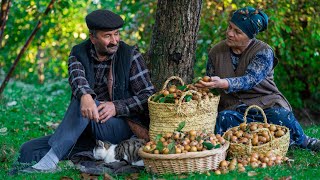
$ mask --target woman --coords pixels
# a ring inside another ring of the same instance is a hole
[[[255,38],[258,33],[267,29],[268,21],[268,16],[263,12],[251,7],[247,7],[238,10],[233,13],[226,34],[226,39],[214,46],[209,53],[209,59],[207,65],[207,75],[211,77],[211,82],[206,82],[200,81],[196,86],[201,87],[216,88],[220,89],[221,97],[219,108],[219,112],[215,129],[216,133],[221,134],[231,127],[237,126],[242,123],[245,110],[251,105],[257,105],[263,108],[269,123],[285,126],[290,129],[290,145],[298,145],[299,147],[308,149],[319,152],[320,148],[320,141],[315,138],[311,138],[305,135],[298,121],[294,116],[290,104],[278,89],[274,81],[274,69],[278,62],[278,60],[275,56],[272,48],[267,44]],[[247,122],[258,121],[262,123],[263,119],[262,115],[258,110],[252,109],[248,112]]]

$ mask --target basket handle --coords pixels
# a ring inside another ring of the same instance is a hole
[[[255,108],[259,110],[262,114],[263,115],[264,123],[268,124],[267,123],[267,119],[265,114],[262,108],[256,105],[253,105],[249,106],[246,110],[244,114],[244,123],[247,124],[247,117],[246,117],[250,109]]]
[[[180,77],[176,76],[172,76],[166,80],[162,88],[162,90],[166,89],[166,88],[168,84],[171,80],[179,80],[182,86],[184,85],[184,82]]]
[[[263,131],[267,131],[268,135],[269,135],[270,141],[269,142],[271,147],[273,145],[272,141],[273,143],[273,139],[274,140],[272,135],[271,134],[270,130],[267,128],[262,128],[258,129],[252,132],[254,133]],[[250,138],[249,143],[249,148],[247,149],[247,153],[250,154],[251,154],[252,148],[252,143]]]

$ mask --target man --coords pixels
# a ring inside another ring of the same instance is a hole
[[[231,127],[237,126],[242,123],[245,110],[251,105],[255,104],[263,108],[269,123],[285,126],[290,129],[290,145],[296,145],[300,147],[316,151],[320,151],[320,141],[315,138],[311,138],[305,135],[298,121],[294,116],[290,104],[278,89],[274,81],[274,69],[279,60],[274,56],[274,52],[269,45],[255,38],[258,33],[267,29],[268,21],[268,16],[263,12],[251,7],[247,7],[238,10],[233,13],[226,34],[226,39],[214,46],[209,53],[209,59],[207,65],[207,74],[212,77],[210,82],[205,82],[201,81],[196,85],[200,87],[217,88],[221,90],[221,98],[219,106],[219,112],[215,129],[216,133],[221,134]],[[248,122],[257,121],[263,122],[262,114],[257,110],[254,109],[249,111],[247,118]]]
[[[53,172],[57,170],[57,163],[61,160],[69,157],[76,152],[93,149],[96,139],[110,142],[116,144],[133,136],[134,134],[130,128],[129,123],[133,127],[148,127],[149,121],[147,117],[147,98],[155,92],[154,88],[150,80],[149,72],[141,55],[136,48],[128,45],[120,40],[120,29],[124,23],[123,19],[119,15],[107,10],[96,10],[86,16],[86,23],[90,33],[90,38],[82,43],[73,47],[69,57],[69,82],[72,89],[72,95],[71,102],[65,115],[61,123],[53,135],[32,140],[22,145],[18,161],[21,163],[30,163],[34,161],[38,163],[21,171],[26,173],[35,172]]]

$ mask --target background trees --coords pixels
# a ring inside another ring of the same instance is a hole
[[[153,71],[160,65],[155,63],[160,57],[165,60],[161,66],[170,63],[181,52],[181,59],[187,62],[188,66],[194,66],[195,77],[204,75],[207,56],[207,51],[211,46],[224,38],[230,12],[246,5],[262,8],[270,16],[269,29],[265,32],[259,34],[258,38],[271,44],[280,60],[280,64],[276,69],[276,81],[280,89],[290,101],[294,107],[307,107],[316,112],[320,112],[319,104],[320,100],[320,75],[319,71],[320,63],[319,53],[320,49],[320,6],[318,1],[292,0],[275,1],[269,0],[259,0],[243,1],[228,0],[180,1],[161,1],[157,10],[157,2],[146,0],[119,1],[105,0],[80,1],[66,0],[57,0],[52,11],[45,17],[41,16],[50,0],[16,0],[11,2],[11,6],[3,36],[0,52],[0,81],[8,70],[16,56],[39,19],[44,23],[42,27],[26,52],[14,73],[14,78],[30,83],[45,83],[67,77],[67,56],[72,46],[87,38],[87,29],[83,18],[89,12],[98,8],[106,8],[122,14],[126,22],[121,38],[130,44],[137,44],[142,52],[151,57],[149,61],[158,84],[171,73],[164,76],[162,72],[176,73],[189,81],[192,77],[192,72],[181,71],[182,65],[173,63],[169,66],[176,71]],[[179,25],[169,21],[165,24],[155,24],[156,20],[164,17],[155,16],[157,11],[165,11],[168,20],[176,18],[182,23],[188,22],[184,20],[188,14],[193,19],[199,18],[201,24],[193,23],[191,31],[175,31],[174,27]],[[182,2],[189,5],[190,12],[183,11]],[[165,34],[156,33],[162,28],[169,31]],[[182,37],[192,38],[183,44]],[[160,44],[163,39],[167,38],[161,47],[154,43]],[[159,56],[162,51],[166,52],[165,56]],[[196,56],[193,56],[196,45]],[[196,44],[192,43],[196,39]],[[169,56],[170,52],[174,56]],[[155,25],[155,29],[151,28]],[[187,52],[191,54],[183,54]]]

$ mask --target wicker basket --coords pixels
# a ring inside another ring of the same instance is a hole
[[[271,134],[269,129],[267,128],[262,128],[257,130],[256,132],[263,131],[267,131],[269,135],[270,139],[271,140],[267,143],[260,145],[256,146],[252,146],[251,141],[249,141],[249,144],[236,143],[230,142],[230,146],[228,152],[228,157],[244,157],[249,156],[253,153],[265,154],[270,151],[271,151],[276,155],[285,156],[288,150],[290,138],[290,132],[288,128],[284,126],[276,125],[275,125],[278,129],[278,127],[285,128],[286,130],[286,134],[278,138],[274,138]],[[262,114],[264,119],[264,123],[255,123],[259,125],[260,124],[265,124],[267,123],[267,119],[265,113],[259,106],[253,105],[247,108],[244,115],[244,123],[247,123],[247,120],[246,115],[247,117],[248,112],[251,108],[255,108],[259,110]],[[226,132],[225,132],[223,136],[226,140],[226,134],[233,129],[239,129],[239,125],[230,129]]]
[[[140,148],[138,154],[143,159],[146,170],[151,173],[160,174],[178,174],[196,172],[204,172],[210,170],[217,169],[221,161],[225,159],[227,154],[226,151],[229,147],[229,143],[227,140],[224,145],[219,148],[215,149],[202,151],[198,152],[190,152],[179,154],[152,154],[144,152],[142,147]]]
[[[213,131],[215,126],[216,121],[218,104],[221,96],[215,96],[211,98],[207,99],[202,99],[198,101],[194,100],[187,102],[182,102],[184,97],[188,94],[194,94],[199,92],[190,90],[183,93],[180,99],[178,104],[170,103],[158,103],[151,100],[155,95],[149,97],[148,102],[150,121],[149,131],[150,139],[154,139],[156,135],[160,134],[164,134],[168,132],[174,132],[178,126],[181,122],[185,121],[184,131],[195,130],[202,130]],[[165,89],[171,80],[179,80],[182,85],[185,85],[182,79],[176,76],[171,76],[173,77],[168,78],[164,84],[162,89]]]

